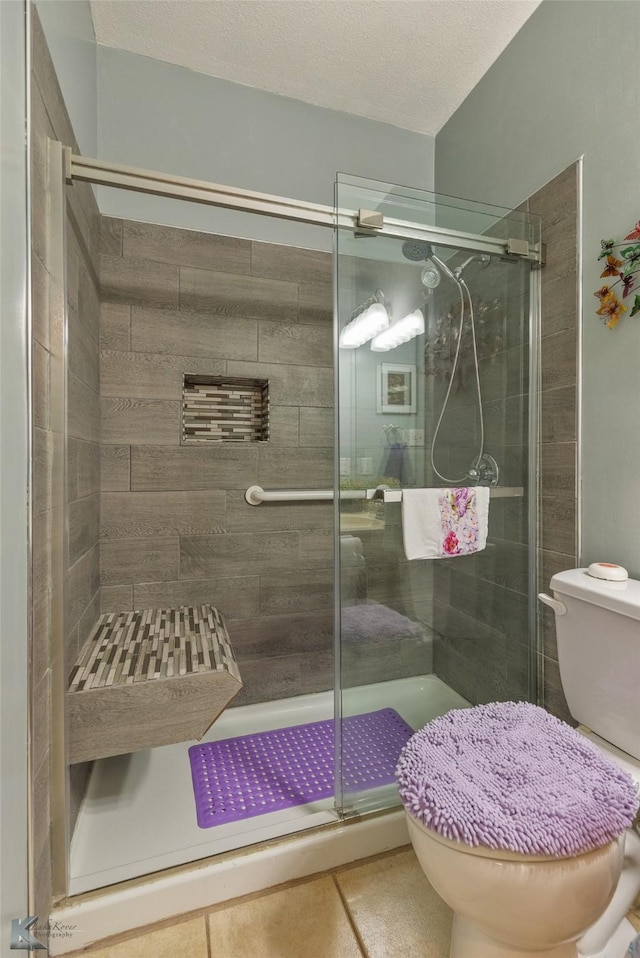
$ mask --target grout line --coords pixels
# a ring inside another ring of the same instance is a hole
[[[208,913],[202,916],[205,923],[205,930],[207,950],[207,954],[208,958],[214,958],[213,953],[211,941],[211,934],[209,918]]]
[[[347,918],[363,958],[369,958],[369,955],[355,919],[351,911],[338,881],[338,875],[335,873],[331,876]]]
[[[584,257],[583,249],[584,227],[584,155],[578,158],[575,165],[577,181],[576,186],[576,338],[576,361],[575,430],[574,437],[576,441],[576,510],[575,519],[576,551],[579,563],[583,558],[583,446],[582,442],[583,432],[583,392],[584,378],[583,374],[584,356],[583,321],[584,304],[583,299]]]

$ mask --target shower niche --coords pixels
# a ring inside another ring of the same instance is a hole
[[[73,764],[201,738],[242,688],[242,681],[223,616],[215,607],[205,605],[176,609],[154,609],[101,615],[72,669],[66,695],[69,763]]]
[[[187,445],[211,442],[264,442],[269,440],[269,385],[267,379],[185,375],[183,381],[182,404],[182,444]]]

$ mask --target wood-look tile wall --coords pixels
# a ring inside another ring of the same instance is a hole
[[[35,881],[35,912],[42,917],[49,914],[52,890],[51,877],[51,650],[53,531],[53,497],[64,498],[64,490],[55,487],[55,477],[62,472],[53,466],[65,453],[64,439],[53,416],[52,401],[62,393],[64,334],[62,316],[49,310],[49,296],[55,239],[50,236],[48,213],[48,139],[56,139],[78,150],[36,9],[32,9],[31,103],[32,277],[33,525],[31,691],[32,844],[31,866]],[[69,334],[67,397],[68,423],[66,504],[68,508],[67,542],[68,560],[65,659],[64,667],[67,672],[99,613],[99,427],[98,406],[99,384],[99,308],[97,278],[98,209],[90,186],[79,183],[67,191],[67,307]],[[69,814],[71,829],[86,782],[87,766],[78,766],[72,776]]]
[[[225,613],[245,686],[235,705],[332,687],[332,506],[327,503],[246,505],[243,492],[253,483],[268,487],[331,487],[333,465],[332,274],[329,254],[145,224],[103,218],[101,238],[101,576],[103,612],[212,603]],[[184,374],[269,379],[270,441],[265,444],[212,444],[206,448],[180,445],[182,378]]]
[[[538,591],[549,591],[549,579],[556,571],[577,567],[577,439],[578,299],[578,164],[573,164],[529,198],[528,209],[542,216],[542,236],[547,245],[547,264],[541,272],[542,320],[540,429],[540,466],[541,488],[539,520]],[[539,668],[543,681],[543,698],[545,706],[556,715],[573,723],[568,711],[559,676],[554,615],[548,608],[540,606]]]
[[[493,261],[485,270],[471,268],[467,277],[474,301],[478,339],[479,368],[484,416],[484,451],[494,456],[500,467],[500,485],[525,488],[525,497],[491,499],[487,548],[478,554],[434,562],[433,626],[435,633],[434,671],[440,678],[474,704],[527,697],[529,673],[528,621],[527,430],[528,402],[528,280],[523,267]],[[463,340],[460,363],[436,446],[435,461],[441,474],[457,478],[465,473],[481,440],[472,342]],[[432,412],[427,418],[426,442],[429,447],[449,381],[441,376],[432,383]],[[439,360],[451,370],[457,341],[452,339],[448,354]],[[438,315],[446,305],[441,295],[435,302]],[[443,484],[437,476],[431,476],[429,484]],[[459,321],[459,311],[455,311],[454,327]],[[447,293],[454,306],[454,295]]]
[[[65,672],[68,676],[81,649],[100,615],[100,557],[100,433],[99,400],[100,358],[99,333],[100,311],[98,269],[99,214],[92,190],[88,188],[84,193],[86,200],[85,218],[81,222],[74,212],[75,204],[70,200],[68,204],[67,247],[67,320],[68,324],[67,371],[67,444],[66,453],[67,483],[67,634]],[[70,765],[69,812],[72,833],[88,779],[90,763]],[[71,194],[77,189],[76,185],[67,191]]]
[[[540,272],[541,292],[540,420],[539,435],[540,493],[538,523],[538,591],[547,590],[554,572],[577,566],[577,486],[576,475],[577,431],[578,289],[577,268],[578,168],[574,163],[526,201],[522,209],[541,215],[542,240],[547,246],[547,264]],[[489,548],[478,556],[437,563],[435,573],[434,627],[436,631],[435,670],[445,680],[473,702],[527,694],[527,651],[521,637],[528,636],[527,607],[527,523],[526,500],[498,499],[491,502]],[[527,352],[520,349],[526,303],[519,301],[517,287],[509,297],[509,324],[505,331],[506,355],[496,357],[493,368],[480,361],[487,422],[487,450],[495,455],[502,468],[501,484],[526,485],[526,443],[520,393],[526,386]],[[539,607],[540,635],[538,645],[539,694],[546,709],[571,722],[559,677],[554,616],[548,609]],[[465,430],[458,433],[467,449],[469,440],[478,435],[464,402],[466,386],[457,394],[462,405],[455,421]],[[508,439],[496,446],[494,427],[501,424]]]

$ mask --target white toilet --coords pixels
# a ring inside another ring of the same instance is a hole
[[[623,958],[635,931],[625,917],[640,890],[640,838],[637,824],[599,847],[573,856],[529,855],[449,839],[421,822],[405,807],[410,837],[420,864],[431,884],[455,912],[450,958]],[[561,679],[571,714],[581,724],[578,730],[610,760],[630,774],[640,790],[640,581],[610,582],[590,577],[583,568],[557,574],[550,582],[555,597],[540,596],[556,613],[558,651]]]

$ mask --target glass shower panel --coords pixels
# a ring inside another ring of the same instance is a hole
[[[528,477],[533,454],[529,447],[531,337],[531,263],[490,249],[488,238],[539,241],[537,226],[532,216],[350,177],[338,177],[336,207],[383,212],[386,225],[393,218],[433,228],[430,245],[419,239],[337,231],[336,286],[339,332],[337,351],[338,428],[336,532],[338,557],[336,681],[337,739],[336,802],[344,812],[386,807],[398,801],[392,773],[400,747],[410,732],[450,709],[496,700],[531,698],[534,685],[529,583],[535,559]],[[492,484],[486,549],[437,559],[407,559],[404,547],[401,492],[409,488],[466,488]],[[390,327],[370,336],[388,321]]]

